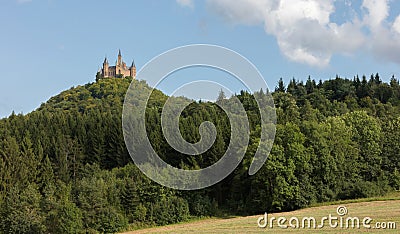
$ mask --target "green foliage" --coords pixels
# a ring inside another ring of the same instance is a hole
[[[172,197],[168,198],[164,198],[160,200],[155,202],[151,207],[150,216],[153,222],[158,225],[165,225],[179,222],[187,220],[189,216],[189,207],[187,202],[185,199],[177,197]]]
[[[6,233],[44,233],[46,229],[44,225],[44,218],[43,214],[40,209],[40,202],[41,196],[34,184],[29,184],[26,188],[11,187],[6,196],[2,204],[0,211],[0,228],[1,232]]]
[[[118,196],[119,190],[115,188],[116,180],[115,176],[110,172],[104,171],[100,171],[94,174],[90,177],[85,177],[76,184],[77,200],[77,204],[82,211],[85,228],[105,232],[115,232],[127,226],[127,220],[118,209],[119,205]]]
[[[49,230],[53,233],[79,233],[83,231],[82,213],[80,209],[71,201],[60,201],[52,205],[54,205],[47,215],[47,219],[45,223]]]
[[[271,100],[262,90],[254,94],[243,91],[236,96],[242,103],[247,113],[250,124],[250,141],[243,161],[233,173],[216,185],[199,191],[177,191],[158,185],[141,173],[131,160],[124,142],[121,126],[122,103],[132,78],[110,79],[99,78],[93,83],[72,88],[52,98],[37,110],[27,115],[13,115],[0,121],[0,233],[111,233],[123,230],[131,223],[138,225],[163,225],[184,221],[193,216],[208,216],[220,213],[247,214],[298,209],[316,203],[381,195],[393,189],[400,190],[400,160],[398,156],[400,149],[400,84],[393,76],[389,84],[383,83],[378,74],[373,74],[370,79],[356,77],[352,80],[337,77],[331,80],[316,82],[309,77],[305,83],[292,79],[286,88],[281,78]],[[228,117],[214,102],[194,102],[184,109],[179,119],[182,138],[194,144],[200,140],[199,125],[205,121],[214,122],[217,132],[216,141],[208,151],[200,155],[188,156],[174,150],[163,137],[160,124],[162,107],[168,97],[156,89],[149,100],[146,116],[146,130],[155,150],[167,163],[185,169],[199,169],[209,166],[221,158],[230,142],[230,125]],[[268,159],[259,172],[253,176],[248,176],[248,170],[258,146],[263,152],[268,142],[260,142],[260,112],[269,113],[269,108],[259,110],[254,95],[264,103],[275,103],[278,119],[275,141]],[[133,81],[131,87],[136,90],[133,105],[144,102],[145,93],[151,89],[144,81]],[[221,92],[217,101],[230,105],[230,99]]]
[[[215,200],[213,202],[210,198],[210,197],[205,194],[196,193],[191,197],[187,197],[189,203],[190,213],[196,216],[200,217],[214,215],[216,214],[216,209],[217,209],[216,205]]]
[[[71,199],[71,185],[67,185],[61,181],[57,181],[56,186],[48,188],[44,191],[46,192],[42,199],[41,204],[42,211],[44,211],[46,220],[44,222],[47,228],[48,232],[55,233],[81,233],[83,230],[82,212]]]
[[[111,206],[112,207],[108,207],[100,209],[96,216],[98,217],[98,221],[96,223],[96,230],[102,233],[114,233],[122,230],[127,227],[128,223],[127,219],[120,213]]]

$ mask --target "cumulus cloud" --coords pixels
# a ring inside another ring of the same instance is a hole
[[[400,34],[400,15],[398,16],[397,16],[393,24],[392,28],[396,33]]]
[[[325,66],[329,64],[332,54],[335,53],[349,54],[361,46],[365,39],[361,33],[353,34],[350,43],[348,36],[354,32],[360,31],[361,24],[356,21],[352,21],[339,25],[330,21],[330,16],[335,10],[333,1],[303,0],[296,1],[282,0],[274,8],[270,9],[266,12],[264,25],[266,32],[273,35],[277,38],[278,44],[283,54],[289,59],[297,62],[309,64],[315,66]]]
[[[390,8],[390,0],[364,0],[357,6],[349,0],[243,0],[207,0],[207,8],[219,15],[232,24],[262,25],[267,33],[274,36],[283,55],[293,61],[314,66],[327,66],[330,62],[332,55],[337,54],[350,55],[361,49],[371,52],[377,58],[400,63],[400,15],[392,22],[387,21]],[[351,17],[347,17],[343,22],[339,23],[332,21],[332,15],[338,12],[335,5],[339,3],[353,13]],[[356,11],[362,12],[357,15]]]
[[[369,28],[370,32],[369,38],[369,42],[366,46],[373,54],[377,58],[381,60],[393,62],[400,64],[400,15],[396,17],[393,22],[388,22],[389,10],[390,9],[389,0],[364,0],[362,6],[363,8],[367,10],[367,14],[364,17],[364,24]]]
[[[389,13],[388,14],[389,11],[388,0],[364,0],[362,4],[362,7],[368,10],[368,14],[365,17],[364,21],[370,26],[372,30],[374,30],[380,27],[383,21],[388,17]]]
[[[234,1],[222,0],[209,0],[207,3],[209,7],[226,19],[234,23],[256,23],[263,24],[266,32],[276,37],[280,49],[284,56],[293,61],[308,64],[315,66],[325,66],[329,64],[332,54],[337,53],[346,54],[350,54],[361,46],[365,40],[364,35],[359,31],[363,24],[355,19],[339,25],[330,21],[331,14],[335,12],[334,0],[299,0],[295,1],[287,0],[236,0],[234,4],[229,4]],[[351,33],[353,35],[350,42],[347,36]]]
[[[176,2],[180,5],[184,7],[190,7],[190,8],[194,7],[194,5],[193,0],[176,0]]]

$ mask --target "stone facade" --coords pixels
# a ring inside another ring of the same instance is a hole
[[[122,60],[121,51],[119,51],[118,58],[116,62],[115,66],[110,66],[106,57],[104,61],[102,68],[100,72],[102,76],[102,77],[109,78],[125,77],[130,76],[134,78],[135,80],[136,76],[136,69],[135,65],[133,61],[130,67],[127,67],[126,63]]]

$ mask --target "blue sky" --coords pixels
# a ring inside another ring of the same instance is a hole
[[[8,116],[12,111],[27,113],[33,110],[52,96],[68,88],[94,81],[95,75],[106,54],[111,64],[115,61],[119,48],[128,65],[134,59],[138,69],[158,54],[176,47],[196,43],[214,44],[234,50],[246,57],[258,68],[270,87],[274,87],[281,76],[286,82],[293,78],[304,80],[309,76],[316,79],[329,79],[338,75],[350,78],[357,74],[380,73],[382,78],[387,81],[393,75],[400,78],[400,7],[395,0],[300,0],[296,1],[282,0],[217,0],[195,1],[185,0],[111,1],[87,0],[83,1],[39,0],[2,0],[0,4],[0,26],[2,30],[0,40],[0,117]],[[196,76],[196,69],[189,72],[184,71],[179,76]],[[206,72],[202,70],[200,74],[213,76],[224,75],[212,71]],[[165,91],[175,89],[167,84]]]

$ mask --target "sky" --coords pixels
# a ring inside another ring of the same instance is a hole
[[[299,0],[295,1],[285,0],[146,0],[117,0],[113,1],[91,0],[80,1],[74,0],[0,0],[0,118],[10,115],[12,111],[25,114],[31,112],[51,97],[74,86],[81,85],[94,81],[96,73],[106,56],[112,65],[120,48],[124,59],[128,65],[134,60],[138,70],[153,58],[164,52],[174,48],[191,44],[210,44],[225,47],[241,54],[254,64],[272,89],[276,86],[278,79],[282,77],[286,84],[292,78],[305,81],[309,75],[316,80],[325,80],[337,76],[352,78],[356,75],[370,75],[378,72],[384,81],[388,81],[392,75],[400,78],[400,6],[398,0]],[[169,81],[159,88],[170,95],[180,84],[178,80],[187,77],[212,77],[217,80],[221,77],[229,80],[229,75],[212,69],[192,68],[172,74]],[[188,95],[196,99],[208,92],[204,99],[214,96],[217,89],[197,88],[197,92],[189,91]]]

